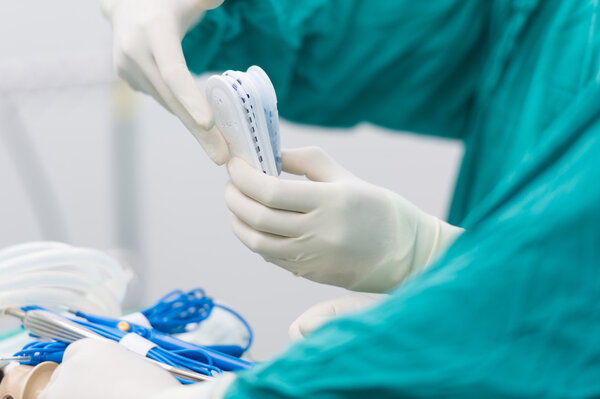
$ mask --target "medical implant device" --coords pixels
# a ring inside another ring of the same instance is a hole
[[[83,338],[115,341],[174,375],[180,382],[186,384],[210,380],[217,374],[250,368],[252,363],[241,358],[251,346],[253,339],[252,329],[241,315],[229,307],[215,301],[199,288],[188,291],[174,290],[158,300],[155,304],[138,312],[121,315],[120,302],[125,293],[126,282],[130,277],[130,271],[113,258],[99,251],[72,247],[62,243],[40,242],[16,246],[0,251],[0,271],[13,285],[3,287],[4,292],[0,296],[0,311],[2,315],[16,317],[29,334],[17,332],[0,342],[6,355],[0,356],[0,392],[0,398],[35,399],[47,382],[52,370],[60,363],[69,344]]]
[[[224,136],[229,146],[231,156],[238,156],[258,169],[269,175],[276,176],[281,173],[281,160],[279,123],[276,94],[273,85],[265,72],[259,66],[252,66],[245,72],[233,71],[229,70],[220,75],[211,76],[207,81],[206,90],[206,96],[213,110],[216,124]]]

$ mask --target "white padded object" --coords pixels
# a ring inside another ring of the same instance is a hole
[[[213,110],[216,123],[229,145],[230,155],[239,157],[263,172],[270,175],[277,176],[280,172],[278,161],[279,148],[273,148],[269,127],[275,125],[271,130],[271,135],[278,135],[278,121],[276,105],[276,95],[273,87],[265,72],[257,66],[251,66],[247,72],[228,71],[221,75],[211,76],[208,80],[206,88],[206,96]],[[277,136],[275,142],[277,146],[279,141]],[[269,115],[273,116],[267,121]]]

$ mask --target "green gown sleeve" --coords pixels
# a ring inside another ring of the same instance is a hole
[[[476,0],[438,0],[434,1],[392,0],[226,0],[222,6],[207,13],[202,21],[187,34],[182,42],[189,69],[198,74],[208,70],[244,69],[253,64],[263,67],[272,79],[278,95],[280,112],[283,117],[297,122],[327,126],[348,127],[361,122],[369,122],[388,128],[451,137],[461,137],[478,81],[484,52],[489,2]]]
[[[230,0],[189,35],[200,35],[185,45],[192,70],[242,68],[251,63],[263,65],[274,79],[286,117],[310,123],[348,125],[365,120],[393,128],[458,137],[479,77],[476,59],[480,56],[487,4],[504,5],[507,13],[516,12],[511,24],[492,24],[502,33],[487,78],[490,83],[479,109],[476,140],[466,147],[475,157],[468,171],[482,171],[481,178],[464,180],[466,185],[489,183],[494,190],[479,199],[463,225],[467,230],[430,269],[399,287],[388,300],[371,310],[328,323],[278,357],[241,373],[227,392],[226,399],[475,398],[577,398],[600,397],[600,200],[600,98],[598,4],[573,0],[540,1],[544,8],[533,8],[534,1],[354,1],[236,2]],[[494,171],[510,153],[518,159],[501,173]],[[563,23],[556,25],[555,10],[568,7],[573,11],[559,16]],[[552,117],[552,122],[536,128],[530,120]],[[529,7],[538,20],[528,20],[518,11]],[[573,56],[583,48],[582,57]]]
[[[341,318],[325,325],[276,359],[240,373],[227,392],[226,399],[310,399],[492,398],[600,398],[600,262],[600,161],[600,81],[588,93],[576,111],[551,132],[554,138],[536,159],[503,187],[503,194],[492,201],[483,213],[474,215],[467,230],[432,267],[396,290],[389,299],[369,311]]]

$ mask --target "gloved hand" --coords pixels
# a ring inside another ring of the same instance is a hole
[[[182,385],[166,371],[150,363],[116,342],[106,342],[89,339],[84,339],[70,345],[65,352],[62,363],[53,374],[48,385],[40,395],[38,399],[121,399],[138,398],[161,399],[214,399],[221,398],[234,377],[232,373],[213,382],[203,382],[191,385]]]
[[[89,339],[85,339],[71,344],[65,352],[62,363],[53,374],[48,385],[41,394],[39,399],[78,399],[85,398],[89,399],[124,398],[150,398],[158,392],[180,385],[178,381],[167,372],[143,359],[123,346],[115,342],[105,342]]]
[[[463,231],[423,212],[402,197],[386,189],[364,182],[343,168],[317,147],[282,151],[282,166],[284,171],[307,176],[309,181],[287,180],[263,174],[239,158],[230,159],[228,168],[231,179],[224,190],[227,205],[234,215],[232,223],[234,232],[245,245],[266,259],[298,275],[319,282],[343,287],[358,291],[385,292],[396,286],[411,273],[425,266],[440,249],[444,248]]]
[[[308,334],[315,330],[322,325],[341,315],[353,313],[362,310],[370,305],[376,303],[375,299],[365,295],[357,293],[351,293],[346,295],[319,303],[310,308],[302,314],[290,325],[288,333],[292,340],[299,340],[303,338]]]
[[[199,89],[187,67],[182,50],[181,40],[190,27],[201,18],[205,10],[218,7],[224,0],[101,0],[101,6],[106,17],[111,21],[113,29],[113,60],[119,76],[126,81],[135,89],[151,95],[165,108],[175,114],[197,139],[211,159],[218,164],[222,164],[228,159],[228,149],[222,134],[214,125],[214,119],[211,108]]]

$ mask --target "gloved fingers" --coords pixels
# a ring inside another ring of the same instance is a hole
[[[119,76],[129,84],[131,88],[139,92],[147,94],[151,96],[164,108],[168,111],[174,113],[173,112],[168,105],[162,98],[158,93],[154,87],[146,77],[140,71],[136,72],[127,70],[119,73]],[[139,69],[137,65],[133,65],[130,69]]]
[[[309,253],[307,256],[307,250],[303,249],[300,245],[295,245],[296,248],[294,256],[283,257],[263,256],[267,262],[277,265],[286,270],[287,270],[297,277],[302,277],[317,281],[317,280],[310,278],[310,274],[315,271],[310,262],[312,257]]]
[[[288,334],[291,340],[296,341],[303,339],[307,335],[332,319],[333,315],[327,317],[325,316],[310,318],[305,318],[301,316],[293,322],[290,326],[288,330]]]
[[[228,157],[228,148],[224,138],[218,129],[213,126],[208,132],[198,125],[173,93],[162,77],[155,62],[152,60],[148,62],[137,64],[141,67],[144,74],[152,84],[162,99],[168,104],[171,110],[183,123],[199,142],[207,154],[213,161],[219,165],[224,164]]]
[[[94,356],[97,354],[102,354],[106,357],[110,357],[110,353],[122,352],[129,354],[128,350],[124,347],[113,341],[103,341],[90,338],[86,338],[77,341],[69,345],[66,349],[63,356],[63,363],[78,357],[83,357]]]
[[[283,149],[281,154],[282,168],[286,172],[298,175],[305,175],[309,180],[320,182],[330,182],[345,177],[352,177],[352,174],[345,169],[340,165],[323,150],[319,147],[313,146],[294,149]]]
[[[102,346],[103,342],[89,338],[74,342],[68,346],[64,353],[62,362],[54,371],[46,387],[37,398],[42,399],[53,399],[64,398],[65,392],[71,392],[73,381],[69,378],[74,369],[79,368],[79,359],[85,360],[89,358],[102,364],[102,359],[96,359],[96,354],[104,355],[106,352]]]
[[[267,175],[256,169],[240,158],[234,157],[228,163],[228,169],[232,182],[238,190],[247,196],[271,208],[299,212],[309,212],[317,207],[326,195],[324,188],[320,183],[306,181],[288,180]]]
[[[375,298],[361,293],[355,292],[350,292],[350,293],[337,298],[333,304],[335,313],[340,314],[350,313],[362,310],[367,307],[377,302]]]
[[[179,382],[163,369],[150,363],[141,356],[112,341],[102,341],[91,339],[84,339],[71,344],[65,352],[62,363],[57,369],[40,397],[46,399],[63,399],[133,397],[150,397],[156,393],[174,386],[179,386]]]
[[[100,344],[98,340],[94,340],[90,338],[85,338],[87,339],[82,339],[75,342],[67,346],[63,356],[63,363],[66,362],[79,354],[92,351]]]
[[[130,39],[125,50],[122,43],[120,47],[117,47],[113,56],[115,60],[115,68],[118,76],[127,82],[134,89],[150,95],[167,110],[174,114],[170,104],[167,103],[163,97],[158,91],[148,76],[147,71],[151,69],[153,62],[152,58],[147,53],[149,50],[143,45],[138,43],[134,40]]]
[[[207,131],[213,127],[214,123],[214,117],[210,106],[194,80],[187,66],[181,45],[179,44],[181,40],[177,34],[175,27],[163,27],[164,29],[150,31],[150,40],[155,61],[159,72],[164,82],[171,92],[181,105],[183,109],[200,129]]]
[[[234,233],[242,243],[254,252],[266,258],[293,258],[297,256],[298,252],[295,248],[294,239],[257,231],[234,215],[232,217],[232,228]]]
[[[300,328],[297,322],[297,320],[296,320],[289,326],[288,331],[288,335],[291,341],[299,341],[304,338],[304,336],[300,330]]]
[[[356,312],[361,310],[376,302],[374,298],[358,293],[350,293],[343,296],[321,302],[311,307],[299,316],[292,324],[289,329],[290,338],[295,339],[302,338],[325,323],[331,320],[336,316]]]
[[[302,219],[306,214],[291,211],[287,211],[270,208],[248,197],[242,193],[235,187],[231,181],[228,181],[225,188],[225,201],[230,211],[242,221],[254,229],[263,232],[285,237],[298,237],[304,233],[302,226]]]
[[[336,313],[334,307],[329,303],[332,301],[326,301],[313,306],[303,313],[291,324],[288,330],[289,338],[295,341],[302,339],[307,335],[335,317]]]
[[[346,295],[324,301],[312,306],[299,316],[297,320],[305,320],[317,318],[330,317],[339,314],[347,313],[355,310],[352,301],[348,299]]]

